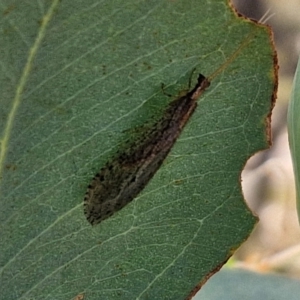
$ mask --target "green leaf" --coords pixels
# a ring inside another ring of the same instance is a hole
[[[287,300],[285,299],[294,300],[298,300],[300,292],[299,280],[285,277],[286,276],[271,274],[260,274],[244,270],[232,269],[223,269],[218,274],[214,275],[211,279],[197,294],[192,300],[220,300],[218,299],[227,300],[254,300],[252,299],[261,300]]]
[[[288,128],[289,142],[294,171],[295,181],[297,200],[297,205],[298,219],[300,223],[300,117],[299,119],[300,113],[300,58],[299,58],[297,67],[294,79],[292,92],[291,97],[289,104],[288,111],[288,116],[287,120]]]
[[[1,237],[0,255],[1,297],[5,299],[72,299],[81,292],[86,299],[182,299],[188,296],[196,286],[221,266],[250,233],[256,221],[245,204],[241,193],[240,174],[248,158],[256,152],[268,146],[267,123],[272,106],[271,99],[276,75],[273,69],[274,52],[268,28],[237,17],[228,6],[227,0],[132,1],[100,1],[55,0],[1,5],[3,18],[1,24],[1,152],[0,156],[1,194],[0,227]],[[176,96],[188,87],[188,79],[196,66],[197,72],[212,77],[211,86],[199,100],[198,107],[162,166],[139,196],[119,212],[95,227],[90,226],[83,214],[83,199],[88,185],[93,177],[137,126],[141,126],[163,110],[170,99],[161,91],[161,83],[165,83],[168,92]]]

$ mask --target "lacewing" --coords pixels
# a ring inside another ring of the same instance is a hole
[[[162,116],[157,122],[150,127],[139,137],[126,147],[107,163],[93,179],[88,188],[84,200],[84,213],[87,219],[92,225],[96,225],[112,215],[134,199],[144,188],[162,164],[168,154],[197,106],[197,100],[203,92],[210,84],[209,80],[200,73],[195,87],[184,95],[177,98],[169,103]]]

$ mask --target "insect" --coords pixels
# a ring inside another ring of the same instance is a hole
[[[210,81],[200,73],[195,87],[184,95],[175,99],[168,104],[161,118],[157,121],[127,146],[105,165],[93,179],[88,188],[84,200],[84,213],[87,219],[92,225],[96,225],[121,209],[138,195],[144,188],[162,164],[186,124],[197,106],[197,100],[206,88],[210,86]]]
[[[84,294],[79,294],[73,299],[76,300],[83,300],[84,298]]]

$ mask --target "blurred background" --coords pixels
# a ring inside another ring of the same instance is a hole
[[[275,0],[231,0],[238,12],[252,19],[258,20],[270,9],[269,15],[274,14],[266,23],[272,27],[279,61],[279,82],[277,100],[272,116],[272,130],[273,144],[271,148],[255,155],[248,162],[242,174],[242,181],[244,196],[251,210],[258,216],[260,220],[250,237],[236,253],[235,258],[240,266],[260,272],[279,272],[300,279],[300,227],[296,210],[296,203],[295,188],[292,165],[289,151],[287,131],[287,109],[294,75],[300,51],[300,0],[279,1]]]

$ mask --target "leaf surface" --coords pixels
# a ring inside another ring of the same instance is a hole
[[[283,300],[287,299],[294,300],[298,300],[300,291],[299,284],[299,280],[276,274],[261,274],[244,270],[232,269],[232,270],[224,268],[217,274],[213,276],[210,280],[198,293],[192,300],[200,300],[204,299],[209,300],[216,300],[220,299],[229,300],[240,300],[238,299],[251,300],[255,299],[260,300]]]
[[[248,158],[256,152],[268,146],[267,123],[272,106],[271,97],[276,79],[274,68],[274,54],[268,28],[237,17],[225,0],[153,1],[102,1],[54,0],[31,2],[2,2],[1,41],[1,96],[0,213],[1,238],[0,261],[1,296],[5,299],[72,299],[79,294],[84,294],[85,299],[183,299],[225,262],[235,249],[247,238],[256,221],[245,205],[241,191],[240,174]],[[133,131],[161,113],[170,99],[161,91],[161,82],[174,97],[187,89],[189,78],[194,68],[200,73],[213,78],[210,87],[199,100],[197,108],[163,165],[137,198],[120,211],[97,226],[91,227],[83,215],[83,199],[88,185],[93,177]]]
[[[295,183],[297,199],[297,207],[298,219],[300,223],[300,154],[299,150],[300,146],[300,120],[299,116],[300,108],[300,89],[299,85],[300,81],[300,57],[297,66],[293,83],[293,87],[289,104],[287,121],[289,138],[289,143],[295,179]]]

